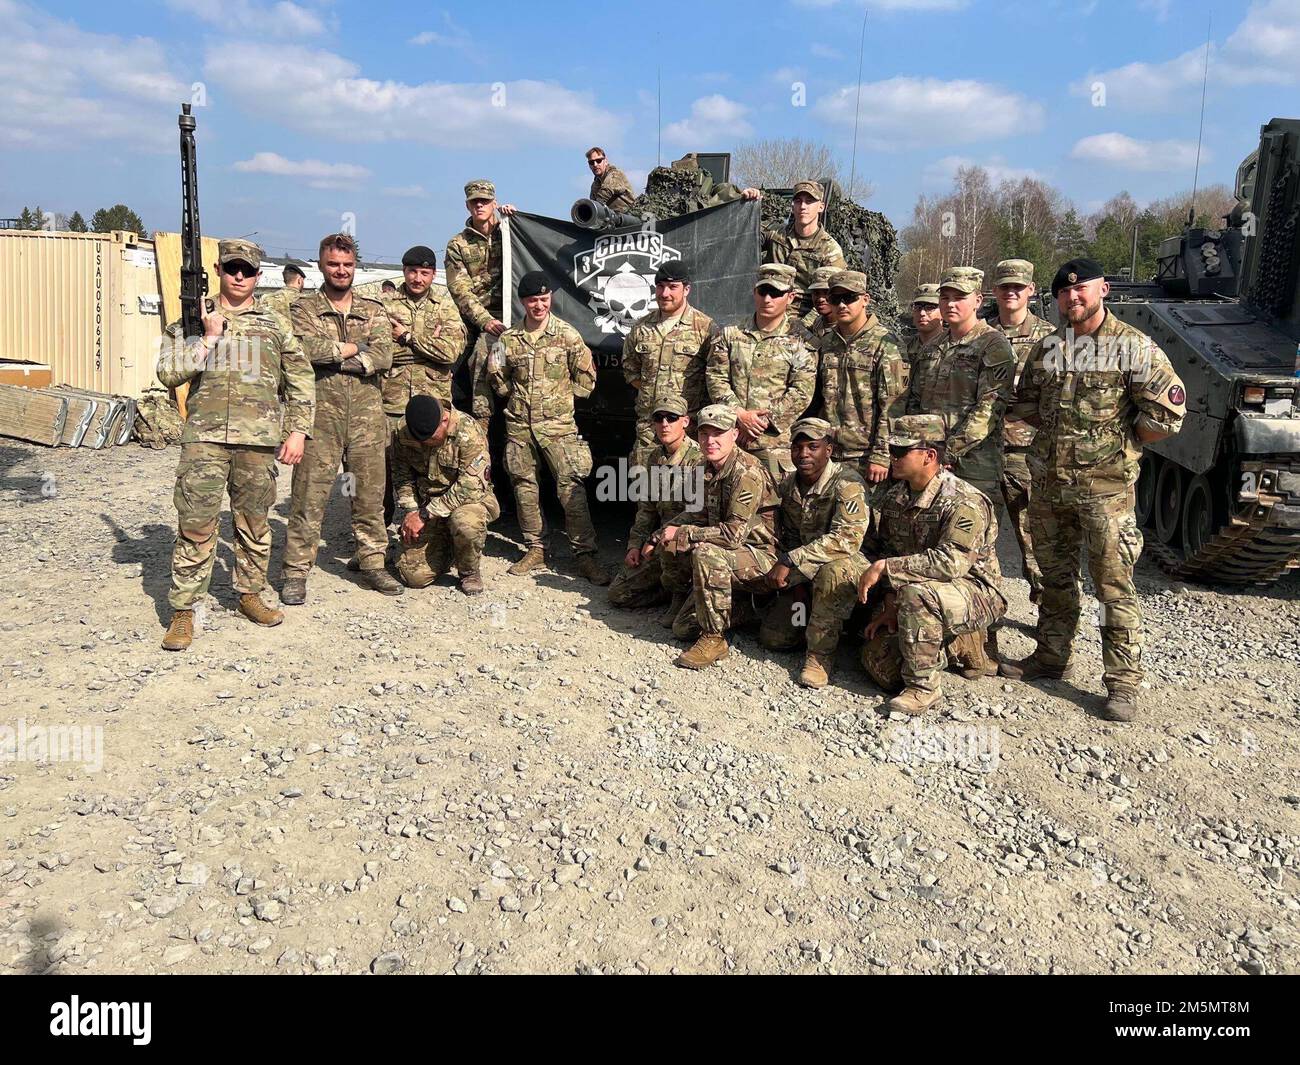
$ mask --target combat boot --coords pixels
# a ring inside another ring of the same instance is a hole
[[[1034,653],[1019,661],[1005,661],[1000,664],[999,671],[1004,677],[1026,681],[1041,679],[1067,679],[1073,675],[1074,669],[1072,663],[1068,663],[1063,667],[1047,666],[1040,661]]]
[[[938,690],[932,691],[909,686],[901,693],[882,704],[881,711],[887,713],[894,712],[914,716],[920,716],[942,699],[942,693]]]
[[[284,618],[283,612],[266,605],[258,593],[242,593],[239,598],[237,608],[241,614],[256,624],[267,627],[272,627],[280,624]]]
[[[1137,716],[1138,706],[1138,694],[1136,690],[1118,687],[1108,692],[1108,697],[1103,708],[1102,715],[1106,720],[1121,722],[1130,722]]]
[[[388,596],[399,596],[405,593],[405,587],[383,568],[361,571],[362,583],[371,589]]]
[[[606,586],[610,584],[610,576],[598,561],[595,553],[585,553],[577,557],[577,568],[580,575],[590,582],[598,586]]]
[[[508,568],[507,572],[511,575],[516,576],[526,575],[536,569],[545,567],[546,563],[545,549],[541,544],[529,548],[523,556]]]
[[[804,663],[797,682],[805,688],[817,689],[824,687],[829,683],[829,679],[833,666],[833,656],[807,650]]]
[[[692,646],[675,660],[675,666],[691,669],[704,669],[728,657],[730,649],[725,638],[719,634],[702,633]]]
[[[463,593],[468,596],[478,595],[484,593],[484,584],[478,571],[470,574],[465,575],[460,578],[460,588]]]
[[[951,641],[948,650],[954,666],[961,676],[967,679],[996,676],[999,668],[997,660],[988,656],[986,641],[986,630],[981,629],[960,635]]]
[[[305,604],[306,596],[306,586],[307,582],[305,578],[288,578],[283,581],[280,592],[280,599],[283,604],[291,606],[299,606]]]
[[[658,619],[660,625],[667,629],[672,629],[676,618],[686,604],[688,596],[684,593],[674,593],[671,602]]]
[[[193,611],[189,609],[181,609],[174,612],[168,629],[162,642],[162,648],[172,651],[186,650],[191,644],[193,636]]]

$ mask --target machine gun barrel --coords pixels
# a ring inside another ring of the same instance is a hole
[[[203,264],[197,186],[197,165],[194,133],[197,123],[191,112],[191,104],[185,103],[179,116],[182,193],[183,204],[181,230],[180,300],[183,337],[190,338],[202,336],[204,331],[203,325],[204,301],[208,288],[207,277]]]
[[[633,214],[614,211],[604,203],[587,198],[580,198],[571,207],[571,219],[577,225],[590,230],[607,230],[641,226],[645,220],[640,216]]]

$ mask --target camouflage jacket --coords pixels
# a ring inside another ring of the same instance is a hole
[[[589,194],[590,199],[606,204],[615,211],[624,212],[630,211],[634,205],[635,195],[629,180],[622,170],[610,164],[603,177],[593,178]]]
[[[794,422],[807,410],[815,391],[817,368],[812,337],[799,322],[784,318],[774,331],[763,331],[752,321],[744,327],[728,326],[717,333],[710,347],[706,367],[706,381],[710,401],[746,410],[768,410],[769,426],[762,438],[746,446],[747,450],[790,446],[789,431]]]
[[[635,518],[628,537],[628,548],[642,547],[652,534],[666,524],[683,509],[681,498],[666,498],[654,499],[646,498],[638,502]],[[663,478],[661,471],[672,469],[684,476],[691,467],[701,466],[704,461],[698,444],[687,435],[679,444],[676,452],[670,455],[657,442],[650,452],[647,461],[648,472],[651,479]]]
[[[501,320],[503,311],[502,292],[502,233],[500,223],[494,225],[487,235],[481,234],[471,226],[467,218],[465,228],[448,241],[445,254],[445,266],[448,289],[464,321],[480,330],[493,320]]]
[[[263,303],[282,314],[287,320],[291,320],[291,312],[292,304],[304,294],[302,290],[288,287],[283,287],[258,297]]]
[[[902,338],[903,348],[903,355],[910,367],[915,365],[916,359],[924,345],[922,338],[915,330],[908,330]],[[945,334],[941,329],[932,340],[937,340]]]
[[[199,442],[276,448],[293,431],[311,435],[314,420],[315,379],[305,354],[287,319],[261,301],[240,310],[221,308],[227,322],[225,332],[210,352],[200,337],[184,343],[180,321],[167,327],[168,339],[157,365],[157,378],[170,389],[190,382],[181,443]],[[215,301],[208,299],[205,306],[210,314]]]
[[[489,520],[499,517],[500,509],[491,484],[490,459],[486,437],[472,418],[460,412],[453,411],[446,439],[438,448],[425,447],[410,434],[403,418],[395,432],[391,468],[394,497],[398,507],[409,511],[418,509],[428,516],[446,518],[457,508],[470,503],[479,503],[487,507]]]
[[[1052,332],[1053,325],[1030,312],[1018,327],[1004,327],[998,316],[989,319],[989,324],[1006,336],[1011,343],[1016,358],[1011,397],[1008,407],[1008,414],[1004,422],[1003,438],[1005,449],[1027,448],[1033,443],[1035,429],[1025,422],[1011,418],[1009,411],[1017,403],[1019,387],[1030,355],[1037,341]]]
[[[767,229],[763,231],[761,262],[788,264],[796,269],[795,287],[797,304],[801,310],[806,310],[810,304],[806,292],[807,286],[812,283],[814,273],[818,268],[832,266],[847,268],[847,263],[840,245],[821,224],[811,236],[804,238],[795,236],[792,220],[783,229]]]
[[[823,564],[858,553],[870,523],[870,510],[866,498],[866,484],[855,470],[831,460],[815,485],[805,493],[800,484],[798,470],[788,473],[777,488],[780,499],[779,547],[789,558],[792,566],[811,581]]]
[[[874,314],[869,314],[863,329],[847,340],[835,329],[828,331],[822,339],[819,348],[822,406],[821,416],[836,429],[835,458],[861,461],[865,457],[872,465],[889,465],[888,434],[891,419],[902,415],[908,387],[909,367],[902,357],[896,337],[881,324]]]
[[[452,399],[451,378],[455,364],[464,352],[468,331],[449,295],[434,285],[418,300],[407,295],[404,285],[381,298],[391,324],[401,328],[410,336],[405,344],[393,340],[393,366],[384,376],[384,402],[386,413],[403,414],[407,400],[414,394],[431,394],[450,405]]]
[[[819,341],[825,334],[833,328],[832,324],[828,322],[813,308],[797,319],[809,331],[815,342]],[[797,308],[792,307],[792,313],[797,314]]]
[[[541,330],[533,335],[520,326],[507,330],[493,347],[488,374],[494,392],[506,400],[505,417],[507,432],[514,434],[533,433],[540,440],[556,439],[577,433],[574,417],[574,399],[588,397],[596,385],[596,371],[592,355],[578,331],[551,313]]]
[[[681,396],[686,400],[688,410],[693,416],[706,402],[706,364],[709,347],[716,330],[713,320],[688,304],[680,319],[665,333],[658,329],[661,314],[656,308],[634,324],[624,342],[622,365],[627,382],[638,390],[635,407],[637,421],[644,424],[650,420],[656,400],[668,395]]]
[[[1055,489],[1066,488],[1086,497],[1119,493],[1136,483],[1142,447],[1135,430],[1140,421],[1169,434],[1178,431],[1185,415],[1186,389],[1164,353],[1146,336],[1108,312],[1094,337],[1078,337],[1071,352],[1064,324],[1037,342],[1030,354],[1012,415],[1039,422],[1029,461],[1036,485],[1041,480]]]
[[[691,543],[710,543],[734,551],[748,546],[772,552],[775,548],[775,515],[779,502],[773,481],[762,461],[736,447],[718,471],[706,463],[704,477],[704,508],[697,511],[683,509],[664,524],[688,527],[687,537]]]
[[[955,342],[945,333],[920,349],[913,364],[907,414],[933,414],[942,417],[947,434],[946,461],[964,478],[985,481],[998,480],[1002,471],[1002,423],[1011,393],[1015,357],[1008,339],[983,321],[977,321],[971,331]]]
[[[949,471],[940,471],[922,491],[916,494],[905,481],[893,480],[875,496],[871,525],[862,552],[871,560],[887,559],[886,574],[894,587],[926,581],[951,581],[968,576],[1000,592],[1001,576],[996,552],[997,524],[991,501],[977,489]]]
[[[394,345],[388,318],[380,301],[353,292],[351,305],[346,315],[336,310],[327,297],[323,288],[294,300],[292,307],[293,328],[319,379],[339,372],[343,360],[338,353],[337,345],[344,342],[355,343],[359,349],[359,358],[367,371],[360,376],[379,382],[379,377],[371,377],[389,369],[392,363]]]

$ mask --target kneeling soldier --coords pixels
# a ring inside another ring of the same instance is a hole
[[[733,584],[750,591],[765,591],[764,577],[776,560],[774,523],[777,500],[774,485],[762,461],[737,447],[738,428],[734,408],[712,404],[698,413],[699,444],[706,462],[703,509],[694,511],[685,508],[647,542],[645,554],[661,550],[690,556],[690,582],[677,590],[693,594],[693,601],[687,600],[672,627],[675,635],[686,640],[699,633],[694,645],[674,661],[678,667],[703,669],[728,656],[729,648],[724,634],[731,625]]]
[[[659,621],[669,628],[684,604],[690,580],[688,555],[659,552],[647,557],[643,549],[651,536],[689,503],[690,477],[702,488],[703,457],[697,444],[687,434],[690,423],[685,399],[678,395],[668,395],[657,402],[652,421],[657,446],[645,453],[647,482],[656,488],[639,501],[622,568],[608,589],[611,605],[626,608],[654,606],[671,597],[671,603]]]
[[[869,565],[859,551],[871,519],[864,481],[854,469],[831,460],[834,433],[828,421],[809,417],[792,426],[794,471],[784,476],[778,489],[780,504],[779,558],[766,577],[768,587],[781,593],[766,613],[759,641],[769,649],[788,650],[798,646],[805,615],[807,652],[798,683],[815,689],[827,685],[841,631],[855,604],[858,581]],[[809,581],[811,585],[811,614],[807,607]]]
[[[893,483],[876,498],[872,526],[863,551],[875,560],[859,580],[858,597],[864,604],[877,583],[888,582],[883,608],[867,627],[862,663],[882,687],[899,687],[894,674],[901,674],[904,690],[881,706],[882,711],[919,715],[939,701],[945,640],[990,626],[1007,612],[996,553],[997,523],[989,497],[943,468],[944,419],[936,415],[910,415],[895,420],[889,440]]]
[[[407,512],[398,523],[404,548],[396,563],[401,580],[411,588],[425,588],[449,570],[453,556],[464,594],[474,595],[484,591],[479,568],[489,523],[501,514],[492,486],[487,441],[475,420],[428,395],[416,395],[410,399],[393,438],[392,477],[397,508]]]

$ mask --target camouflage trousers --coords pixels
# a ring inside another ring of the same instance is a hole
[[[755,448],[746,447],[745,450],[761,461],[767,468],[775,483],[779,484],[784,475],[794,469],[789,447]]]
[[[235,569],[231,584],[238,593],[259,593],[266,585],[272,540],[267,514],[276,497],[275,448],[193,442],[182,445],[173,498],[178,517],[178,533],[173,550],[170,604],[174,609],[189,609],[209,590],[218,540],[218,525],[223,495],[229,491],[233,524]]]
[[[494,497],[489,497],[489,503],[468,503],[456,508],[447,518],[430,516],[426,521],[419,537],[414,544],[404,546],[396,561],[398,576],[411,588],[425,588],[449,571],[453,560],[460,577],[478,574],[489,523],[499,516],[499,508]]]
[[[941,674],[946,664],[945,643],[956,636],[990,626],[1005,614],[1007,606],[1004,596],[979,581],[964,577],[949,581],[922,581],[906,584],[897,589],[898,629],[896,634],[879,634],[863,646],[862,663],[870,676],[887,689],[895,676],[905,685],[933,692],[939,692]]]
[[[496,404],[495,396],[489,380],[488,371],[488,361],[492,345],[499,342],[498,338],[470,327],[469,354],[467,359],[470,396],[470,409],[474,418],[484,424],[491,418]]]
[[[631,609],[653,606],[662,602],[676,590],[690,587],[690,559],[688,555],[666,553],[662,548],[658,548],[649,559],[644,559],[636,568],[623,564],[608,588],[609,603],[614,606]]]
[[[432,395],[438,398],[445,408],[452,406],[451,366],[434,366],[421,360],[401,366],[395,366],[384,372],[381,381],[382,398],[385,414],[392,419],[399,419],[404,415],[407,403],[416,395]]]
[[[503,462],[514,488],[519,523],[526,547],[543,546],[545,529],[538,480],[539,463],[544,459],[555,481],[557,493],[565,514],[565,531],[575,556],[596,551],[596,536],[588,506],[585,479],[591,472],[593,462],[590,448],[576,431],[565,437],[541,439],[530,432],[522,432],[512,427],[506,440]]]
[[[672,632],[680,638],[692,638],[701,631],[707,634],[723,634],[731,627],[733,619],[733,599],[736,592],[767,596],[768,592],[764,577],[776,560],[775,552],[763,547],[746,547],[734,551],[709,543],[696,543],[689,552],[689,583],[678,584],[673,590],[690,593],[691,597],[674,623]]]
[[[316,561],[323,517],[337,478],[340,462],[344,463],[343,492],[350,497],[353,534],[356,541],[356,556],[361,570],[382,569],[388,541],[384,518],[384,493],[386,481],[386,452],[391,434],[383,412],[378,379],[339,373],[316,381],[316,415],[311,438],[307,440],[303,459],[293,473],[290,514],[283,570],[285,578],[305,578]]]
[[[1035,553],[1042,572],[1043,587],[1039,607],[1036,657],[1046,665],[1063,666],[1068,661],[1081,614],[1080,547],[1086,548],[1089,571],[1101,606],[1100,625],[1104,678],[1108,690],[1137,688],[1144,674],[1141,667],[1143,618],[1132,575],[1144,541],[1135,521],[1133,490],[1099,497],[1078,499],[1070,489],[1063,490],[1035,482],[1028,513]]]
[[[850,556],[833,560],[822,565],[811,582],[797,570],[791,570],[788,588],[781,591],[765,613],[759,635],[760,644],[772,650],[793,650],[806,641],[807,651],[825,655],[834,655],[844,625],[857,605],[858,581],[871,564],[859,553]],[[811,597],[811,610],[807,604]]]
[[[1041,594],[1042,576],[1034,554],[1028,515],[1032,479],[1028,468],[1025,449],[1007,449],[1004,455],[1004,469],[1001,481],[1001,496],[1021,554],[1023,576],[1029,585],[1032,597],[1036,599]]]

